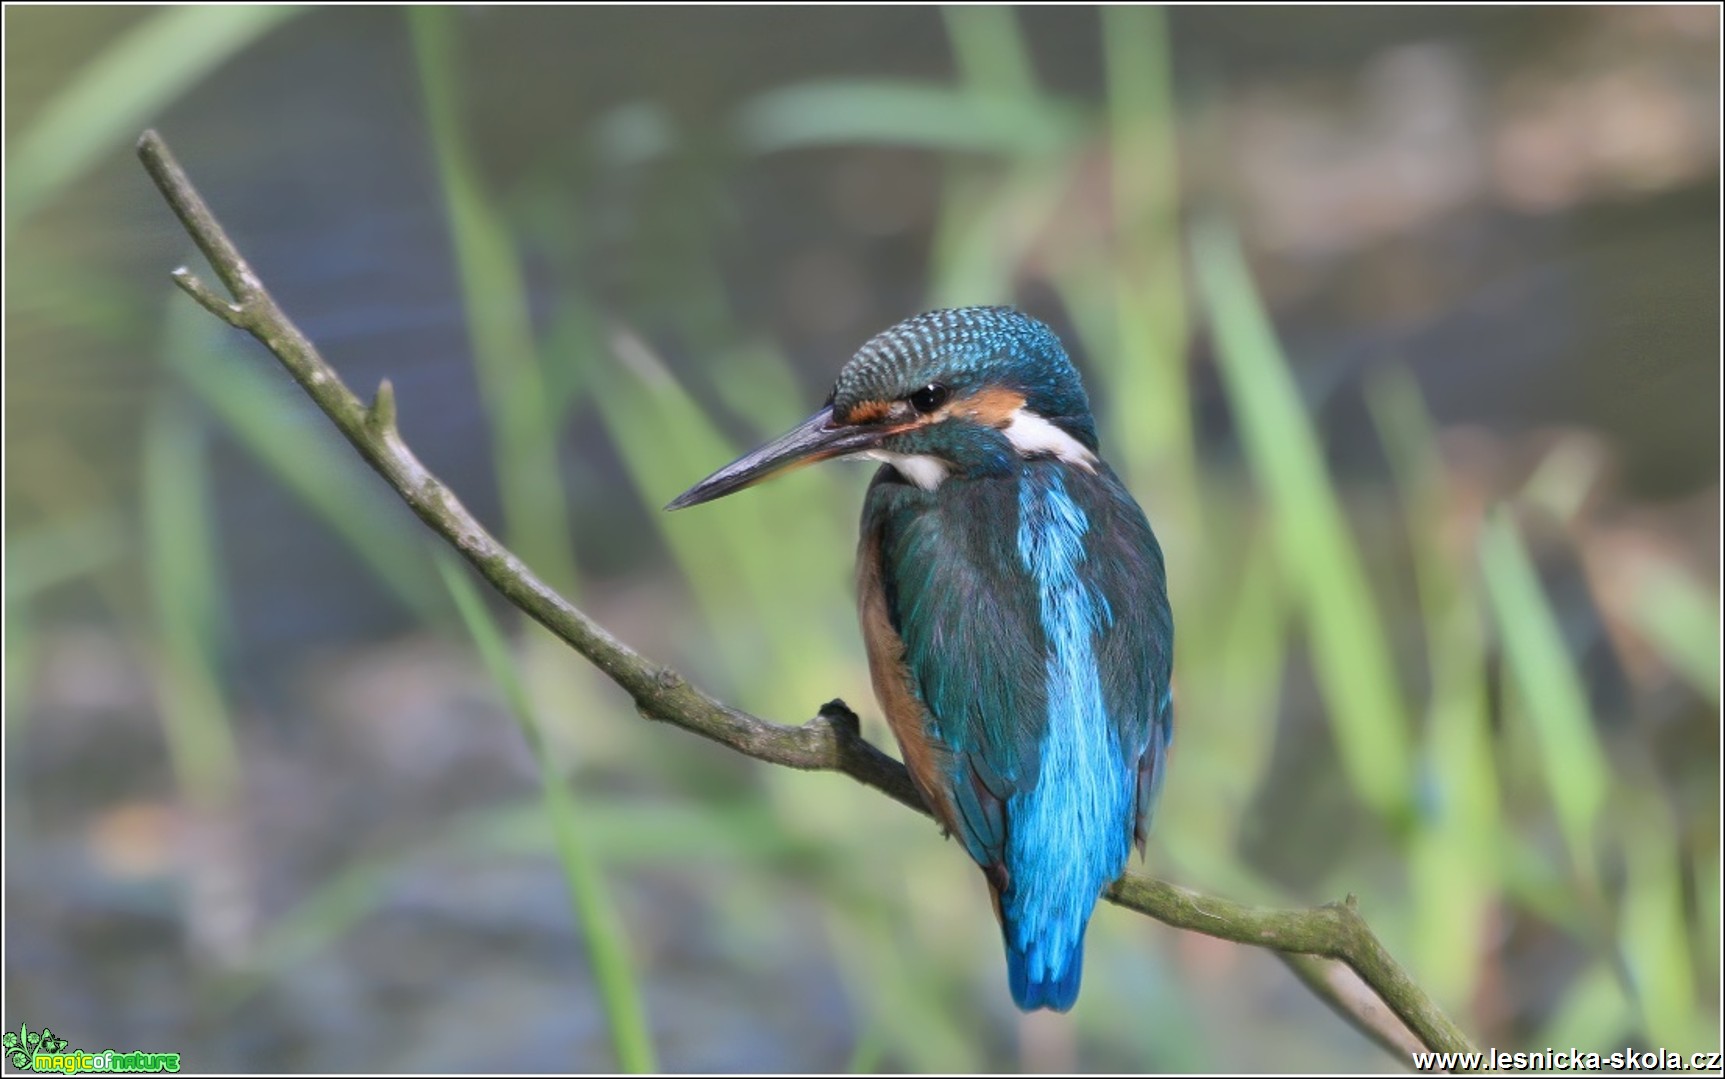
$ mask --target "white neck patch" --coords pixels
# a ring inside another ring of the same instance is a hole
[[[1096,457],[1090,450],[1067,432],[1033,411],[1021,407],[1013,413],[1003,432],[1022,458],[1045,453],[1093,473]]]
[[[1094,473],[1096,456],[1074,437],[1038,414],[1020,406],[1001,430],[1021,458],[1046,454]],[[926,491],[936,490],[951,473],[951,465],[940,457],[924,454],[907,454],[873,448],[853,456],[891,464],[905,479]]]
[[[932,491],[938,488],[950,472],[947,462],[934,456],[918,454],[905,454],[876,449],[863,452],[857,456],[890,464],[909,481],[926,491]]]

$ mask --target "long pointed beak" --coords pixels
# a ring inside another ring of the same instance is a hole
[[[890,431],[877,426],[835,424],[831,406],[822,409],[783,436],[733,461],[684,492],[666,506],[666,510],[675,510],[715,500],[797,467],[870,448]]]

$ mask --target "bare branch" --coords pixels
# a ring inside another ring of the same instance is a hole
[[[921,813],[928,812],[903,765],[862,738],[857,717],[842,701],[832,701],[799,727],[776,724],[730,707],[628,647],[541,581],[464,508],[455,495],[422,465],[398,434],[393,387],[385,380],[369,408],[356,397],[266,291],[157,134],[149,130],[140,139],[139,152],[147,171],[238,303],[224,302],[184,269],[175,280],[208,311],[251,334],[267,347],[355,447],[433,531],[445,538],[497,591],[576,650],[630,695],[642,716],[687,730],[759,760],[792,768],[840,772]],[[1354,900],[1306,910],[1260,909],[1149,878],[1128,875],[1106,892],[1109,901],[1173,926],[1298,957],[1337,961],[1351,970],[1427,1050],[1465,1052],[1473,1049],[1465,1035],[1392,959],[1355,908]],[[1368,1016],[1369,1008],[1323,979],[1320,966],[1299,962],[1291,964],[1308,986],[1387,1045],[1404,1046]]]

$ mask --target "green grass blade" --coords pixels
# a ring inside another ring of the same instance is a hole
[[[27,600],[62,583],[80,578],[111,564],[128,552],[126,537],[129,527],[117,510],[104,508],[55,519],[8,537],[5,552],[5,593],[7,601]]]
[[[1632,1033],[1631,1008],[1615,972],[1607,961],[1601,960],[1590,967],[1576,979],[1541,1034],[1529,1041],[1536,1046],[1573,1046],[1586,1051],[1613,1051],[1624,1047]]]
[[[1697,843],[1702,849],[1695,854],[1696,920],[1698,943],[1697,968],[1706,971],[1720,971],[1722,958],[1721,938],[1725,925],[1725,886],[1725,875],[1721,871],[1720,849],[1717,841],[1709,844]]]
[[[876,1023],[869,1021],[864,1023],[845,1065],[841,1070],[848,1074],[876,1074],[881,1072],[886,1043]]]
[[[600,416],[630,479],[699,600],[724,663],[723,676],[737,686],[764,686],[768,696],[756,705],[769,711],[805,709],[831,696],[836,628],[851,632],[850,598],[831,574],[834,551],[851,551],[854,508],[840,508],[833,470],[803,469],[763,489],[669,516],[659,510],[668,498],[735,455],[735,448],[640,338],[620,332],[612,344],[619,363],[593,371],[597,391],[607,404]],[[792,376],[780,360],[758,355],[751,374],[771,385]],[[781,431],[801,417],[798,410],[772,424]],[[819,611],[845,612],[843,618],[812,618]],[[769,400],[790,395],[768,389],[763,396]]]
[[[1214,332],[1223,381],[1253,472],[1273,507],[1284,574],[1297,589],[1310,631],[1313,657],[1347,776],[1364,801],[1392,823],[1408,820],[1413,774],[1409,725],[1393,659],[1356,544],[1327,472],[1318,436],[1254,286],[1232,229],[1217,219],[1203,221],[1194,232],[1194,260],[1199,290]]]
[[[835,80],[803,83],[767,91],[744,103],[736,115],[736,127],[745,147],[760,153],[845,144],[871,144],[1009,155],[1045,155],[1067,148],[1084,129],[1082,114],[1063,103],[1043,98],[1008,98],[903,81]]]
[[[371,857],[323,878],[316,889],[260,933],[256,949],[246,967],[221,983],[216,1007],[227,1010],[239,1006],[291,969],[320,952],[383,904],[392,877],[400,868],[396,859]]]
[[[15,747],[21,745],[30,715],[29,703],[32,699],[37,655],[35,617],[29,593],[14,593],[10,583],[15,560],[9,543],[5,559],[8,584],[4,595],[3,618],[3,641],[4,685],[3,696],[4,706],[3,733],[9,744]],[[16,842],[28,825],[22,818],[29,808],[27,800],[21,798],[6,800],[8,819],[16,813],[21,820],[15,822],[8,820],[6,836]]]
[[[441,826],[434,836],[403,851],[369,855],[329,876],[263,931],[247,972],[224,983],[221,1004],[234,1007],[302,961],[338,941],[387,901],[391,882],[419,862],[477,854],[557,858],[559,842],[542,798],[471,811]],[[608,865],[747,865],[752,871],[777,872],[818,864],[837,855],[830,848],[790,834],[767,806],[755,800],[729,803],[608,803],[581,807],[584,839],[590,841],[595,856]]]
[[[1102,10],[1116,254],[1113,275],[1116,351],[1108,367],[1111,434],[1128,477],[1143,478],[1153,465],[1162,465],[1188,520],[1195,520],[1197,478],[1187,361],[1187,316],[1179,226],[1179,158],[1171,56],[1165,14],[1157,8],[1112,5]]]
[[[1029,98],[1037,94],[1036,76],[1016,11],[1010,7],[979,6],[943,6],[941,13],[961,82],[990,95]]]
[[[1704,695],[1717,709],[1721,702],[1720,661],[1721,642],[1719,597],[1708,595],[1706,589],[1678,568],[1664,565],[1650,568],[1639,582],[1630,615],[1648,640],[1677,673]]]
[[[6,220],[14,226],[105,155],[128,145],[165,107],[250,44],[302,9],[290,7],[209,5],[170,8],[147,16],[81,69],[44,107],[11,147],[7,162]]]
[[[943,1005],[941,987],[908,952],[900,932],[882,903],[865,903],[837,908],[828,919],[828,937],[848,987],[867,998],[852,1002],[857,1023],[885,1043],[881,1054],[900,1058],[908,1071],[936,1074],[965,1074],[982,1070],[982,1058],[974,1040],[968,1036]]]
[[[542,730],[504,639],[465,572],[450,554],[439,552],[437,568],[492,677],[505,698],[538,765],[545,808],[555,833],[557,849],[571,895],[575,920],[585,938],[599,992],[609,1020],[614,1049],[621,1069],[639,1074],[656,1071],[654,1053],[625,931],[603,878],[603,871],[589,850],[572,797],[547,750]]]
[[[1070,186],[1075,163],[1071,155],[1013,154],[1007,166],[954,152],[945,162],[941,204],[930,256],[930,304],[939,307],[1010,302],[1022,268],[1034,245],[1044,240]],[[942,12],[963,92],[978,100],[1031,110],[1060,109],[1053,98],[1039,94],[1029,52],[1015,11],[1007,8],[947,7]]]
[[[1614,822],[1623,828],[1627,875],[1618,921],[1620,946],[1651,1044],[1686,1051],[1717,1048],[1717,1038],[1697,1001],[1692,949],[1684,911],[1683,861],[1678,842],[1679,828],[1662,796],[1638,798],[1628,812],[1613,813]]]
[[[408,15],[464,301],[475,371],[492,431],[494,460],[508,544],[558,590],[572,593],[577,580],[556,433],[562,416],[547,388],[530,318],[525,281],[508,226],[488,197],[464,133],[454,21],[460,13],[435,8],[415,8]]]
[[[1611,773],[1595,733],[1592,714],[1576,661],[1568,654],[1558,620],[1543,591],[1534,566],[1511,519],[1501,509],[1493,513],[1484,526],[1478,543],[1481,567],[1509,671],[1535,735],[1545,784],[1573,863],[1582,880],[1597,888],[1595,830],[1607,796]]]
[[[150,413],[143,444],[143,504],[148,573],[160,654],[156,657],[161,710],[176,775],[192,801],[205,811],[220,811],[238,789],[238,754],[216,672],[223,617],[220,605],[219,562],[213,534],[207,488],[205,434],[200,422],[174,401],[163,398]]]
[[[958,160],[949,161],[942,194],[942,205],[930,256],[930,303],[938,307],[1010,302],[1032,247],[1044,238],[1068,188],[1072,164],[1064,159],[1027,158],[1019,160],[1005,174]]]
[[[1272,537],[1261,522],[1247,520],[1217,530],[1229,547],[1212,546],[1216,566],[1226,566],[1225,574],[1188,584],[1206,599],[1203,613],[1187,613],[1179,624],[1181,664],[1177,685],[1204,685],[1206,691],[1176,700],[1177,724],[1205,735],[1186,744],[1157,811],[1157,842],[1179,869],[1151,857],[1158,876],[1169,872],[1244,895],[1262,895],[1256,888],[1232,888],[1239,882],[1236,852],[1263,821],[1252,809],[1255,796],[1271,768],[1289,647],[1287,598],[1280,583]]]
[[[1422,828],[1414,835],[1408,854],[1411,902],[1411,965],[1443,1001],[1465,1003],[1480,977],[1484,956],[1480,947],[1458,947],[1456,942],[1485,940],[1499,886],[1494,872],[1500,857],[1501,801],[1491,742],[1484,615],[1470,575],[1462,573],[1462,554],[1444,546],[1444,494],[1436,432],[1416,382],[1402,369],[1396,367],[1367,384],[1367,400],[1398,489],[1417,582],[1427,644],[1430,696],[1422,741]]]
[[[75,515],[52,517],[40,525],[7,536],[4,553],[4,669],[5,735],[16,746],[25,732],[33,686],[37,638],[33,605],[38,596],[58,585],[96,573],[113,565],[130,551],[125,537],[133,527],[116,509],[104,508],[80,511]],[[22,818],[29,806],[21,799],[7,805]],[[23,833],[15,827],[6,834],[16,837]]]

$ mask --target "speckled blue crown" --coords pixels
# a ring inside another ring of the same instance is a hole
[[[987,386],[1013,390],[1025,396],[1027,408],[1064,426],[1094,450],[1096,441],[1088,401],[1079,374],[1056,335],[1044,324],[1008,306],[990,306],[935,310],[906,319],[869,339],[841,370],[832,393],[835,411],[844,414],[861,402],[899,399],[935,381],[961,396]]]

